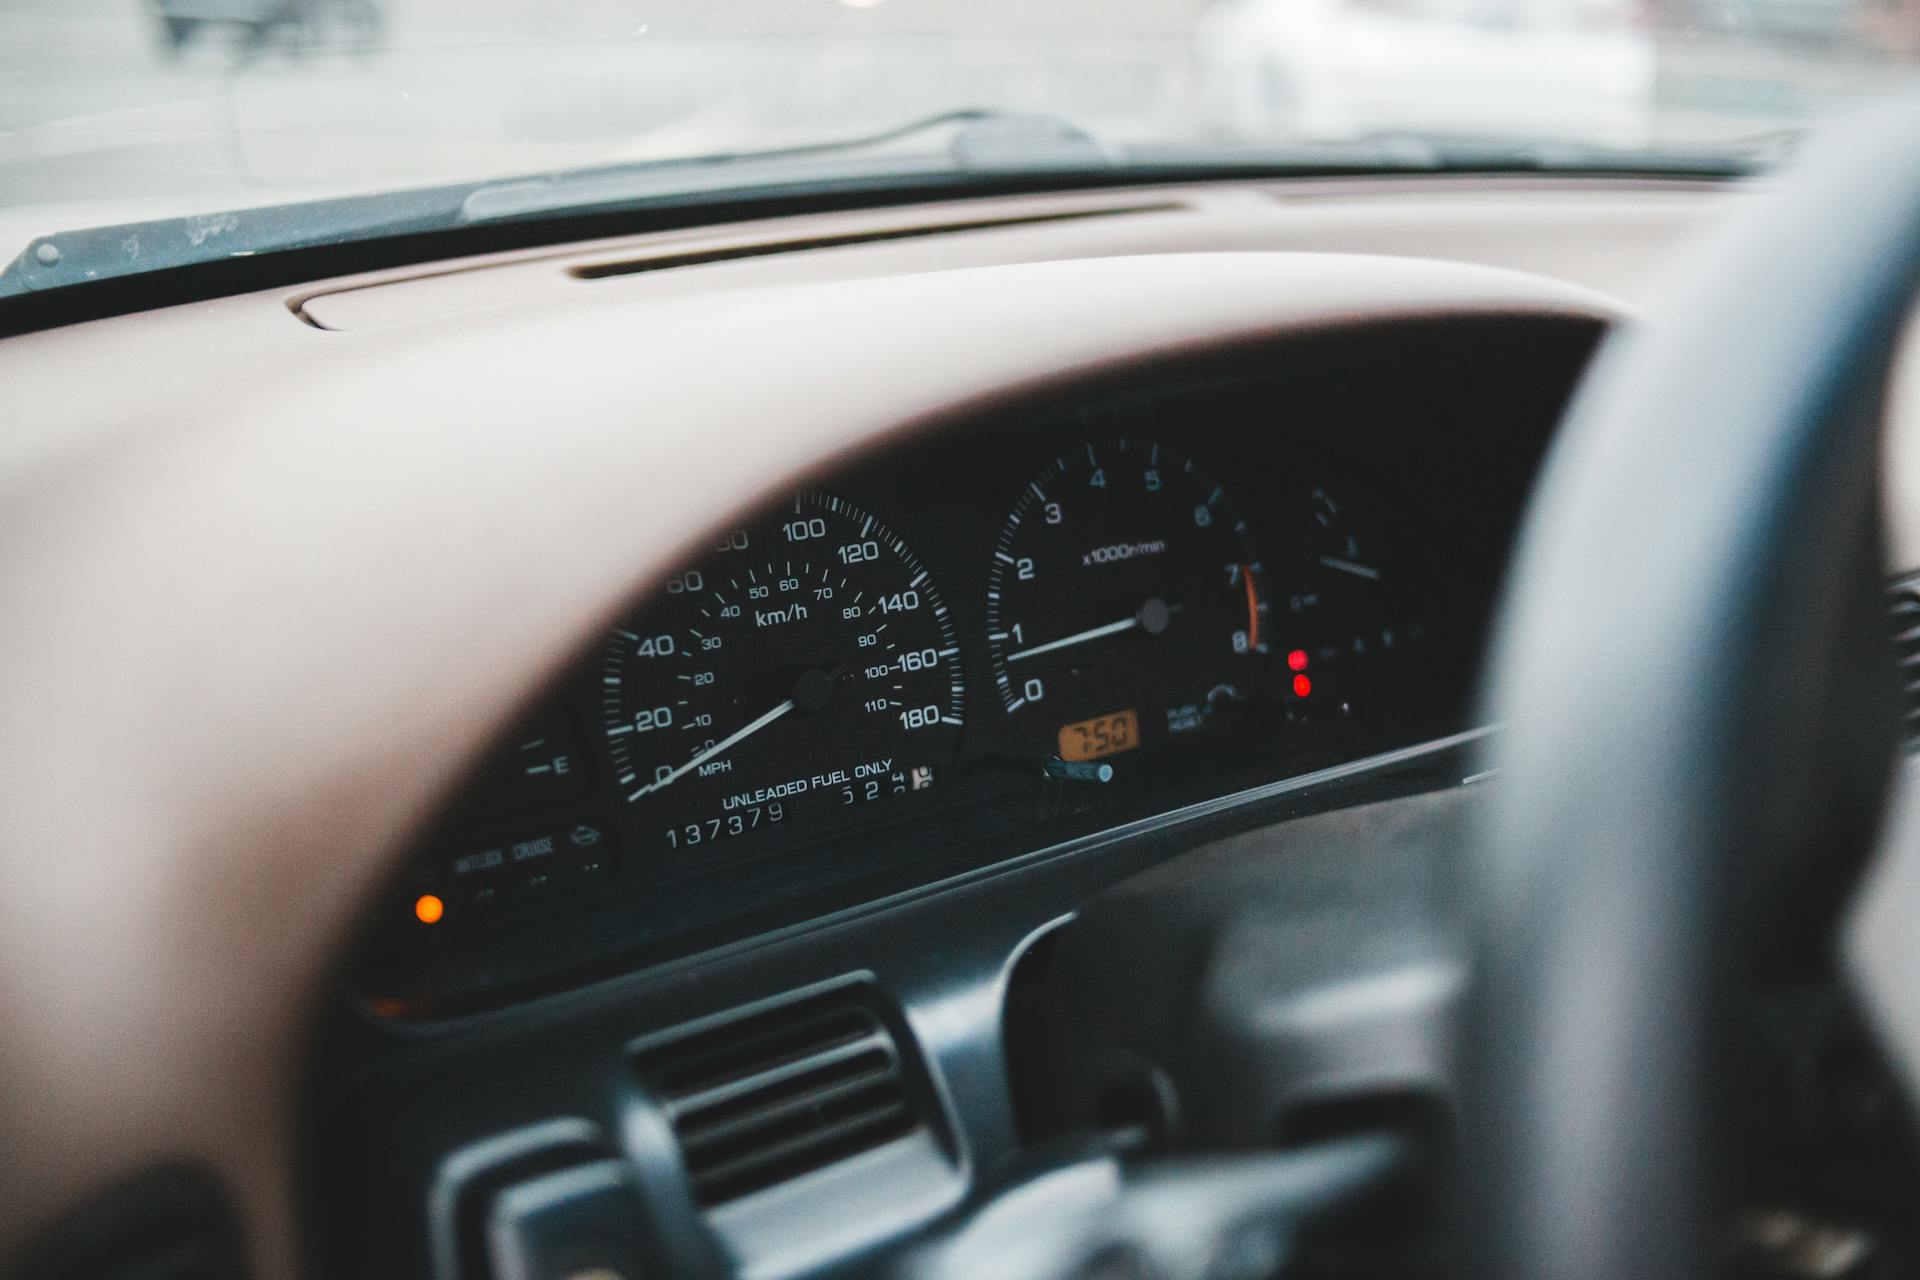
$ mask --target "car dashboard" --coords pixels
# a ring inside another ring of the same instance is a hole
[[[355,979],[368,1004],[391,1017],[443,1016],[668,958],[939,883],[1095,834],[1467,729],[1478,655],[1527,482],[1590,336],[1465,328],[1267,353],[1160,373],[948,425],[933,438],[824,476],[708,536],[501,740],[444,813],[383,906]]]
[[[126,944],[92,1014],[157,1047],[141,1062],[97,1064],[100,1098],[150,1083],[201,1090],[206,1129],[166,1150],[215,1151],[243,1221],[321,1276],[504,1280],[488,1240],[502,1213],[534,1229],[543,1195],[609,1193],[641,1214],[645,1274],[737,1274],[762,1280],[879,1273],[1039,1145],[1142,1114],[1136,1079],[1082,1115],[1031,1086],[1047,965],[1092,898],[1208,850],[1236,850],[1272,871],[1276,922],[1395,897],[1399,872],[1381,858],[1318,857],[1312,823],[1368,823],[1369,802],[1417,796],[1443,810],[1478,786],[1480,660],[1527,497],[1581,371],[1676,240],[1734,196],[1694,183],[1435,179],[1030,193],[659,230],[286,286],[26,335],[0,352],[22,402],[59,404],[87,385],[86,414],[21,422],[6,442],[13,475],[46,479],[54,522],[3,570],[59,649],[16,642],[6,712],[56,735],[11,775],[14,814],[62,814],[15,837],[123,850],[95,932]],[[143,931],[149,884],[300,953],[298,970],[197,950],[210,930]],[[298,1054],[258,1054],[230,1021],[264,1008],[301,1022]],[[68,1118],[56,1154],[121,1149],[106,1105]],[[156,864],[183,848],[218,850],[217,869],[178,883]],[[247,1051],[216,1072],[188,1033],[204,1027]],[[295,1132],[284,1163],[262,1125],[284,1104]],[[48,953],[103,964],[90,942],[47,936]]]

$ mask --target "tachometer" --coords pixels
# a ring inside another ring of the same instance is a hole
[[[964,688],[955,628],[929,574],[902,540],[871,515],[835,496],[811,492],[798,498],[774,522],[732,532],[702,562],[670,579],[663,598],[613,635],[602,666],[604,729],[621,795],[632,805],[651,847],[679,851],[733,841],[752,844],[779,828],[797,837],[827,833],[866,818],[875,806],[898,807],[931,797],[956,750],[964,719]]]
[[[988,639],[996,687],[1006,711],[1033,729],[1034,749],[1072,762],[1151,747],[1200,731],[1220,706],[1248,697],[1256,656],[1269,650],[1264,568],[1245,523],[1219,486],[1191,461],[1152,441],[1122,439],[1081,447],[1055,460],[1024,488],[1008,517],[995,550],[987,598]]]

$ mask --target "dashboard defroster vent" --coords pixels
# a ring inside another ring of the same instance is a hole
[[[1905,740],[1910,747],[1920,745],[1920,575],[1895,582],[1888,590],[1888,607],[1904,693],[1903,718]]]
[[[634,1055],[635,1069],[664,1108],[678,1142],[696,1202],[709,1209],[824,1168],[918,1131],[926,1125],[916,1086],[894,1036],[875,1010],[845,988],[642,1047]]]
[[[1151,200],[947,220],[920,218],[890,225],[879,223],[833,233],[814,232],[804,235],[770,235],[763,239],[736,238],[698,248],[672,246],[632,253],[617,259],[587,263],[569,267],[569,274],[577,280],[594,281],[649,272],[814,250],[840,248],[963,233],[1037,226],[1043,224],[1178,211],[1184,206],[1174,200]]]

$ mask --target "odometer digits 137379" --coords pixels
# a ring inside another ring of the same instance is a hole
[[[618,787],[637,815],[646,848],[684,850],[731,842],[756,845],[776,831],[793,840],[825,834],[932,797],[958,746],[965,709],[956,630],[929,574],[901,539],[871,515],[835,496],[813,492],[795,499],[774,521],[728,533],[700,563],[671,578],[662,597],[612,635],[602,669],[604,728]]]

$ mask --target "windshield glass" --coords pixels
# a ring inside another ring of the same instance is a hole
[[[1131,145],[1270,148],[1358,139],[1473,138],[1498,146],[1773,154],[1808,122],[1898,79],[1920,49],[1920,0],[0,0],[0,263],[52,231],[579,166],[780,147],[876,132],[933,113],[975,108],[1060,115],[1124,159]]]

